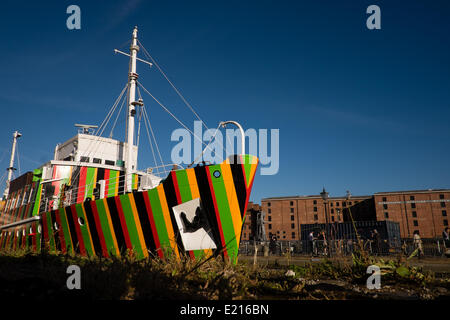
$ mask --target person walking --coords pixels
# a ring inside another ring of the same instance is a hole
[[[420,260],[424,253],[423,252],[422,240],[421,240],[418,230],[414,231],[413,239],[414,247],[415,250],[418,250],[418,257]]]
[[[450,249],[450,231],[449,227],[446,227],[443,232],[442,234],[443,238],[443,242],[444,242],[445,249]]]

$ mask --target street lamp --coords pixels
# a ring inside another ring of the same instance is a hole
[[[329,233],[330,235],[329,228],[329,223],[327,206],[329,195],[328,191],[327,193],[326,191],[324,187],[323,186],[323,190],[320,194],[324,202],[325,215],[326,225],[326,230],[327,246],[330,241],[330,240]],[[328,247],[327,254],[330,258],[331,252],[330,254],[331,242],[329,246]]]

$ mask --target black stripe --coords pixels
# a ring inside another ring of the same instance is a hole
[[[168,176],[163,182],[163,187],[165,194],[166,199],[168,206],[171,220],[173,228],[176,241],[179,249],[185,252],[184,248],[180,234],[180,233],[173,211],[172,207],[178,205],[174,183],[171,172]]]
[[[80,175],[80,167],[78,166],[73,169],[72,171],[71,182],[72,193],[71,191],[71,201],[76,202],[76,200],[78,197],[78,192],[82,190],[79,188],[78,187]]]
[[[218,252],[222,249],[222,245],[219,228],[215,211],[214,204],[211,192],[207,175],[208,173],[208,166],[196,166],[194,169],[200,196],[200,205],[206,216],[211,229]]]
[[[105,168],[98,168],[97,173],[97,182],[104,179],[105,173]]]
[[[244,216],[245,212],[244,213],[245,207],[245,203],[247,195],[247,190],[246,188],[244,175],[243,171],[242,164],[238,163],[241,162],[235,154],[233,161],[234,160],[230,165],[231,170],[234,184],[241,214],[241,218]]]
[[[65,207],[65,209],[66,219],[68,223],[71,236],[72,243],[73,249],[76,253],[80,254],[79,242],[75,226],[75,223],[79,223],[76,220],[74,223],[72,213],[71,206],[67,206],[69,207]]]
[[[125,193],[124,191],[125,189],[125,173],[124,171],[120,171],[119,174],[119,179],[118,194],[121,195]]]
[[[143,194],[143,192],[134,192],[133,194],[136,205],[137,210],[144,238],[147,249],[149,249],[156,254],[156,247],[148,215]]]
[[[106,197],[107,204],[109,209],[115,235],[117,240],[119,252],[122,254],[122,253],[126,252],[127,248],[123,232],[122,227],[120,222],[119,213],[116,206],[115,199],[117,197],[108,197],[107,199]]]
[[[61,244],[59,234],[59,232],[62,232],[61,227],[57,222],[56,217],[56,210],[52,210],[50,213],[51,221],[51,227],[53,231],[53,235],[57,251],[61,251]],[[58,227],[58,230],[55,229],[55,225],[59,226]]]
[[[100,241],[95,222],[94,215],[94,214],[91,207],[91,201],[88,200],[83,203],[83,207],[84,207],[86,213],[86,217],[88,221],[88,226],[89,224],[88,231],[90,232],[93,243],[95,254],[100,257],[103,253]]]

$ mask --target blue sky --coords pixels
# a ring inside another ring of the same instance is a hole
[[[19,146],[21,173],[34,168],[51,159],[55,145],[75,135],[74,123],[100,124],[127,81],[128,58],[113,53],[114,47],[127,51],[127,42],[135,25],[139,26],[139,39],[207,124],[214,129],[221,120],[237,120],[246,128],[280,129],[280,168],[278,174],[270,176],[257,175],[251,199],[257,202],[268,196],[318,194],[324,185],[332,196],[343,195],[347,189],[357,196],[384,191],[450,187],[449,149],[450,127],[450,24],[448,17],[450,6],[448,1],[252,1],[56,1],[34,2],[3,1],[0,16],[0,32],[2,43],[0,54],[0,106],[2,113],[0,132],[0,166],[7,168],[13,130],[23,133]],[[139,63],[138,72],[142,83],[192,129],[194,118],[156,70]],[[170,133],[180,126],[148,98],[144,96],[163,157],[169,161],[171,148],[176,144],[170,141]],[[68,30],[66,9],[71,3],[81,7],[81,30]],[[381,8],[381,30],[368,30],[366,8],[374,3]],[[153,165],[144,134],[140,151],[140,166]],[[121,126],[116,129],[120,137]]]

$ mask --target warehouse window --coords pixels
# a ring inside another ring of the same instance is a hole
[[[270,224],[268,224],[268,229],[271,230],[272,229],[272,225]]]
[[[294,213],[294,208],[290,208],[290,212],[293,213]]]
[[[272,217],[270,216],[268,216],[268,221],[272,221]]]
[[[268,213],[270,214],[271,213],[271,209],[268,209]]]
[[[412,217],[415,217],[413,218],[417,217],[417,215],[416,211],[412,211]]]
[[[317,204],[317,200],[314,200],[313,203],[315,206]]]
[[[290,205],[293,206],[294,204],[294,202],[292,201],[290,201]]]
[[[271,205],[270,201],[269,203],[268,201],[267,206],[270,207]]]
[[[291,229],[295,229],[295,224],[293,222],[291,225]]]
[[[331,213],[333,214],[334,213],[334,209],[331,209]]]
[[[415,200],[415,197],[414,196],[410,196],[410,200]]]
[[[449,220],[445,219],[444,218],[443,223],[444,226],[448,226],[448,221]]]
[[[386,211],[388,209],[388,205],[387,204],[383,204],[383,207]]]
[[[387,220],[389,217],[389,216],[388,212],[384,212],[384,215]]]
[[[338,207],[339,206],[339,202],[336,202],[336,206]]]
[[[317,212],[317,207],[314,207],[313,210],[315,212]]]
[[[331,216],[331,221],[334,222],[335,220],[334,221],[334,216]]]
[[[384,196],[382,199],[383,202],[386,202],[387,200],[386,196],[385,198]]]
[[[414,226],[418,226],[418,221],[417,220],[413,220],[413,224]]]
[[[446,207],[446,206],[445,202],[441,202],[440,205],[441,203],[441,207]]]
[[[314,220],[317,221],[318,220],[318,216],[316,213],[314,216]]]
[[[292,232],[292,239],[295,239],[295,232]]]
[[[416,204],[415,203],[411,203],[411,208],[416,208]]]
[[[439,197],[440,199],[444,199],[444,194],[440,194]]]
[[[447,216],[447,214],[446,210],[442,210],[442,216]]]
[[[294,215],[291,216],[291,221],[294,221],[295,217],[294,219]]]

